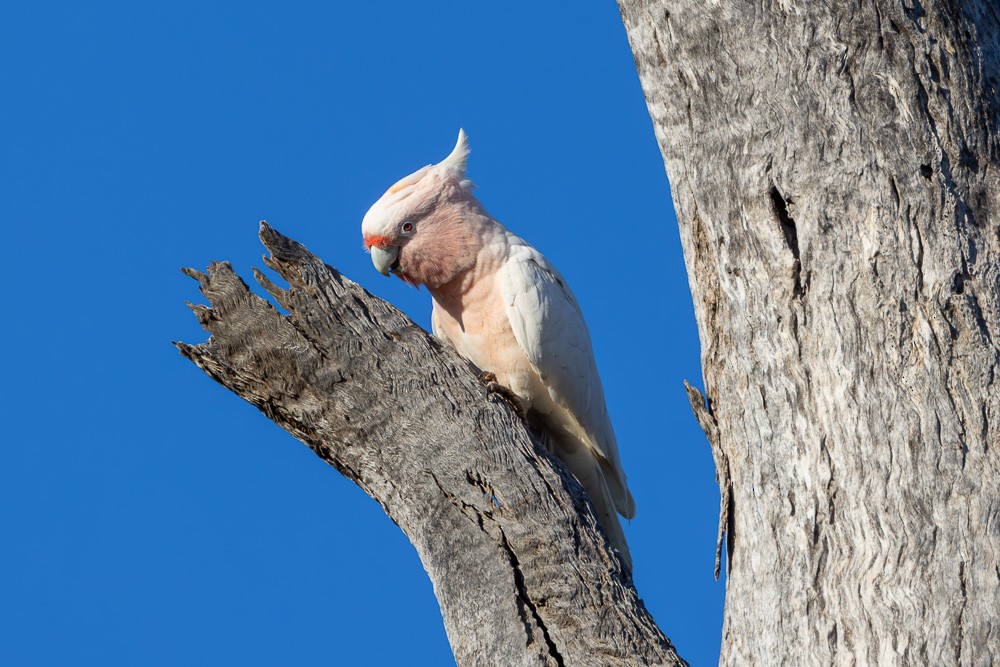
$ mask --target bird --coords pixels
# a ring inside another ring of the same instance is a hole
[[[618,514],[630,520],[635,514],[635,503],[628,487],[594,355],[591,338],[579,304],[563,276],[541,252],[489,215],[473,193],[474,185],[466,176],[470,148],[467,134],[461,129],[454,149],[443,161],[423,167],[395,183],[369,208],[362,221],[362,237],[376,269],[385,276],[395,275],[411,286],[424,286],[432,297],[432,334],[505,389],[544,444],[576,477],[593,504],[599,522],[630,572],[633,564]]]

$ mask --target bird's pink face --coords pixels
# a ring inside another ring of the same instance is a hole
[[[434,175],[430,173],[435,168],[426,167],[394,185],[373,205],[366,215],[362,227],[365,247],[371,255],[374,266],[384,275],[394,274],[405,282],[415,286],[424,282],[421,267],[427,251],[423,247],[433,232],[436,203]]]
[[[464,179],[465,159],[468,149],[464,133],[460,133],[455,151],[439,164],[425,167],[397,182],[368,210],[361,225],[365,245],[377,270],[387,276],[394,274],[405,282],[414,286],[424,284],[431,288],[444,283],[463,263],[461,256],[465,249],[463,240],[462,207],[473,199],[469,193],[469,182]]]

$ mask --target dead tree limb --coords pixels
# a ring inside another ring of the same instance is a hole
[[[596,522],[591,505],[574,477],[538,444],[505,406],[490,402],[470,366],[398,311],[324,264],[302,246],[262,223],[260,236],[271,256],[264,261],[290,285],[282,290],[258,271],[257,279],[289,315],[252,293],[227,263],[214,263],[205,274],[189,269],[212,306],[191,306],[211,338],[201,345],[176,344],[180,351],[218,382],[247,400],[372,496],[412,541],[433,583],[458,665],[685,665],[652,619]]]
[[[862,0],[858,2],[618,0],[671,185],[702,344],[702,361],[708,406],[693,398],[712,444],[727,500],[721,514],[731,530],[722,665],[868,664],[985,665],[1000,662],[1000,214],[1000,11],[996,0]]]

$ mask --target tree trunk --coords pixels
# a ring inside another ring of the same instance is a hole
[[[191,306],[212,337],[202,345],[177,344],[181,352],[216,380],[250,402],[372,496],[412,541],[432,581],[458,665],[684,665],[643,605],[617,555],[610,548],[584,492],[568,470],[537,443],[509,409],[491,400],[467,363],[399,312],[325,265],[303,247],[261,223],[261,238],[272,255],[264,261],[291,285],[281,290],[257,271],[257,279],[289,314],[281,315],[268,302],[252,294],[227,263],[214,263],[206,274],[185,270],[199,281],[212,307]]]
[[[861,664],[986,665],[1000,660],[1000,398],[996,383],[1000,354],[1000,10],[995,0],[862,0],[856,3],[618,0],[674,196],[702,346],[707,405],[693,401],[720,465],[729,556],[722,663],[737,665]]]

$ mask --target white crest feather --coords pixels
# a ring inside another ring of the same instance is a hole
[[[455,146],[451,153],[439,164],[456,169],[464,176],[467,166],[467,161],[470,151],[468,138],[463,129],[459,129],[458,138]]]

